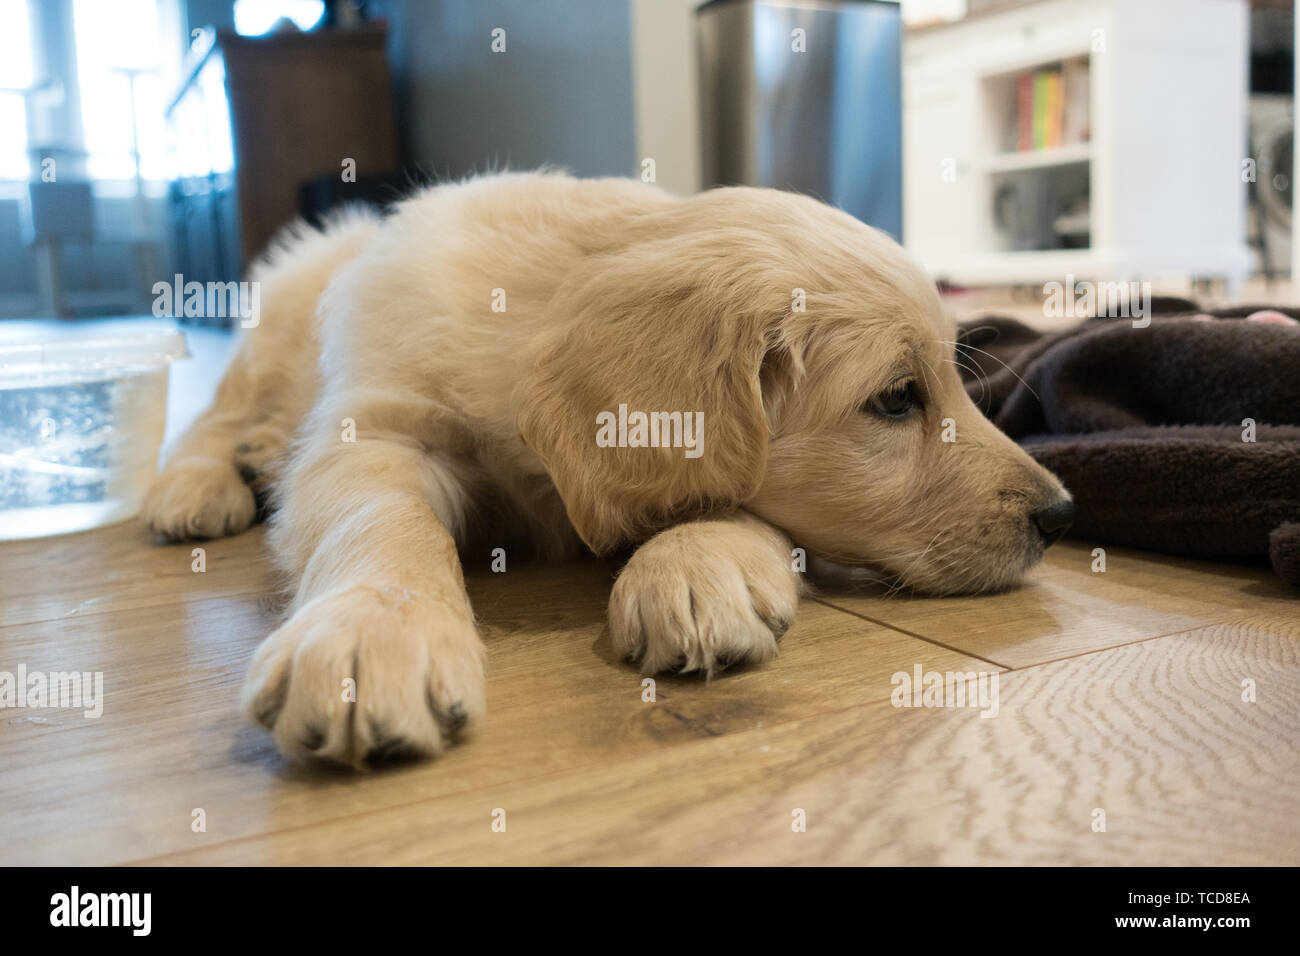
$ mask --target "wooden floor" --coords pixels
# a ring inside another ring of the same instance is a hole
[[[601,563],[472,575],[469,586],[489,649],[489,721],[481,737],[437,761],[368,775],[290,766],[236,708],[238,689],[250,653],[275,620],[261,531],[207,544],[207,572],[192,573],[190,546],[154,547],[138,522],[46,541],[0,544],[0,669],[103,671],[103,717],[53,709],[0,711],[0,862],[117,864],[828,863],[1228,864],[1300,862],[1300,602],[1264,568],[1191,562],[1108,548],[1106,572],[1093,573],[1091,545],[1066,542],[1052,549],[1025,589],[1003,596],[941,600],[835,596],[805,601],[775,663],[713,680],[660,678],[654,703],[643,701],[641,677],[613,657],[603,625],[610,573]],[[925,670],[998,672],[999,713],[984,719],[976,709],[893,707],[891,676]],[[1256,702],[1242,701],[1245,680],[1254,681]],[[802,809],[807,832],[791,826]],[[191,825],[201,808],[206,829]]]

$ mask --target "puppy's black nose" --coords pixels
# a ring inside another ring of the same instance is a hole
[[[1063,498],[1033,513],[1031,518],[1043,538],[1045,548],[1059,539],[1071,525],[1075,516],[1075,510],[1072,500]]]

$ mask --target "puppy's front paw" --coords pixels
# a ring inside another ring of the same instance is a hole
[[[271,730],[278,747],[291,758],[319,758],[365,768],[393,759],[437,755],[479,723],[485,710],[483,647],[467,611],[402,590],[360,586],[322,596],[306,605],[264,641],[253,656],[243,693],[244,708],[254,720]]]
[[[709,534],[705,522],[669,529],[640,547],[622,571],[611,593],[609,615],[612,644],[619,655],[639,663],[646,674],[667,670],[704,672],[708,676],[736,662],[760,663],[777,655],[777,642],[792,623],[798,600],[797,576],[767,549],[755,548],[751,540],[730,535],[722,525],[716,534]]]
[[[181,458],[169,464],[155,479],[144,500],[141,515],[152,530],[170,540],[182,540],[190,538],[210,538],[236,534],[248,528],[256,517],[256,504],[253,492],[245,483],[233,463],[209,457]]]

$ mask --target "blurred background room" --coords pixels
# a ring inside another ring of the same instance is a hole
[[[1046,328],[1076,319],[1044,308],[1044,282],[1151,282],[1157,291],[1217,304],[1249,295],[1275,303],[1295,302],[1290,282],[1299,247],[1291,220],[1295,11],[1288,0],[595,0],[0,0],[0,344],[2,454],[11,469],[39,442],[53,450],[44,467],[70,466],[50,436],[76,423],[44,408],[63,397],[29,391],[36,347],[46,385],[61,362],[73,384],[116,367],[172,366],[165,429],[174,436],[207,400],[248,308],[235,285],[278,229],[298,216],[313,221],[342,202],[388,203],[421,184],[494,169],[558,165],[582,176],[631,176],[683,195],[717,184],[743,183],[798,190],[826,200],[901,239],[938,281],[956,317],[995,307]],[[146,440],[139,461],[154,464]]]
[[[683,195],[716,183],[751,182],[813,193],[904,239],[938,279],[964,289],[1030,286],[1065,273],[1236,283],[1255,277],[1285,280],[1291,272],[1290,186],[1294,16],[1290,0],[941,0],[809,2],[625,0],[0,0],[0,317],[28,319],[150,314],[159,278],[235,279],[284,222],[347,201],[390,201],[414,183],[503,167],[564,166],[578,174],[640,176]],[[198,324],[228,325],[221,317],[197,316]]]

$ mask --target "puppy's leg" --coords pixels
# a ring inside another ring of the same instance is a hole
[[[223,378],[212,406],[194,422],[170,453],[168,463],[152,484],[142,506],[142,516],[154,532],[170,540],[216,537],[240,533],[253,523],[258,511],[257,495],[265,493],[273,476],[272,471],[286,451],[290,437],[310,404],[313,354],[282,356],[271,366],[271,356],[258,354],[258,340],[251,334],[246,337]]]
[[[722,519],[691,522],[663,531],[639,547],[621,573],[611,593],[609,616],[612,641],[617,654],[638,661],[646,674],[664,670],[703,671],[707,676],[735,662],[762,662],[777,654],[777,642],[794,619],[802,578],[794,569],[790,543],[784,534],[744,511]]]
[[[141,515],[155,532],[167,538],[211,537],[242,532],[256,517],[259,501],[276,479],[291,437],[312,405],[316,389],[317,336],[314,322],[318,300],[338,270],[357,255],[379,227],[375,217],[357,212],[341,215],[322,232],[296,223],[276,238],[266,259],[255,265],[250,275],[251,284],[260,290],[261,322],[248,330],[220,385],[213,406],[185,433],[146,496]]]
[[[472,618],[451,529],[464,523],[465,493],[450,467],[399,437],[371,437],[344,444],[335,437],[313,440],[292,463],[270,538],[279,561],[300,578],[292,616],[255,651],[244,687],[244,705],[253,718],[271,730],[280,749],[290,757],[318,757],[361,766],[392,757],[437,754],[480,719],[485,708],[483,648]]]

